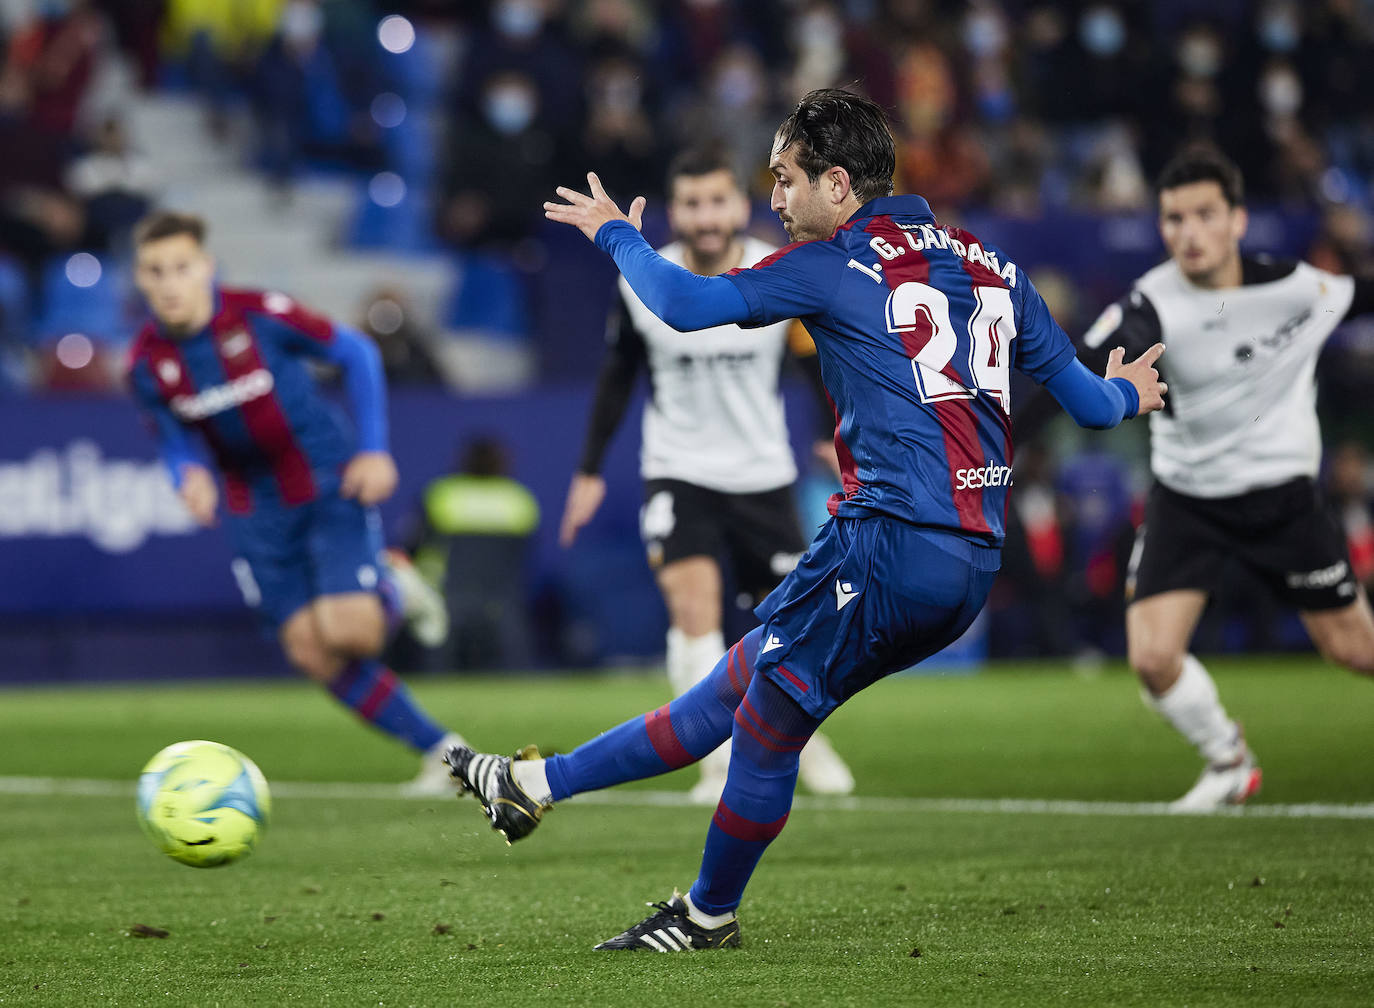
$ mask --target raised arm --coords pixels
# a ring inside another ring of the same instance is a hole
[[[1159,380],[1155,363],[1164,350],[1164,344],[1156,344],[1129,364],[1124,362],[1124,349],[1117,347],[1110,352],[1105,378],[1097,376],[1076,358],[1045,383],[1045,387],[1080,426],[1092,429],[1111,429],[1124,420],[1161,409],[1167,385]]]
[[[748,321],[750,312],[746,301],[731,282],[721,277],[703,277],[663,259],[639,233],[645,201],[643,197],[635,197],[627,216],[605,192],[595,173],[588,173],[590,195],[562,186],[555,190],[567,203],[544,202],[545,216],[550,220],[575,226],[614,259],[623,276],[647,307],[666,323],[683,332]]]
[[[1156,365],[1163,351],[1159,321],[1153,308],[1139,292],[1134,292],[1108,308],[1084,336],[1077,348],[1078,358],[1048,379],[1033,375],[1042,384],[1019,405],[1013,418],[1017,441],[1034,439],[1057,413],[1056,402],[1080,425],[1091,429],[1109,429],[1125,419],[1164,408],[1162,397],[1167,388]],[[1037,293],[1029,305],[1035,325],[1060,331]],[[1123,363],[1127,352],[1137,357],[1129,364]]]

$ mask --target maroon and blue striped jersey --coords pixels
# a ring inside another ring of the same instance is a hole
[[[816,343],[822,375],[836,414],[835,444],[841,465],[843,490],[830,499],[830,513],[846,518],[883,513],[917,525],[948,529],[989,544],[1001,545],[1012,469],[1010,369],[1015,367],[1042,385],[1075,360],[1074,347],[1024,273],[999,250],[956,227],[940,226],[921,196],[899,196],[871,200],[828,239],[790,244],[754,266],[726,274],[748,303],[750,325],[761,325],[788,318],[801,318]]]
[[[222,477],[227,507],[232,513],[247,514],[262,508],[298,505],[337,490],[343,465],[359,448],[357,435],[345,416],[326,397],[307,366],[306,358],[332,359],[341,329],[326,318],[305,309],[283,294],[219,288],[216,292],[216,312],[204,330],[185,338],[170,338],[152,321],[140,331],[130,351],[129,382],[137,401],[148,411],[164,443],[174,440],[180,427],[199,430]]]

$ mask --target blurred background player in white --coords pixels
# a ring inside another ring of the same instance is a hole
[[[425,755],[420,774],[406,787],[415,794],[450,791],[441,754],[460,735],[446,730],[423,712],[396,674],[377,660],[395,619],[405,615],[417,637],[435,646],[447,635],[447,609],[401,553],[383,551],[377,505],[394,492],[398,474],[388,448],[385,385],[378,351],[362,334],[302,308],[285,295],[219,287],[214,262],[204,246],[205,223],[195,216],[161,211],[145,219],[135,231],[135,280],[153,316],[134,342],[128,373],[132,391],[150,418],[173,484],[194,520],[207,527],[216,523],[221,491],[203,454],[187,434],[198,430],[224,484],[228,531],[235,549],[234,574],[246,599],[276,634],[291,666],[321,685],[364,720]],[[305,363],[311,359],[340,366],[356,430],[330,405]]]
[[[560,543],[568,547],[601,506],[607,486],[600,472],[607,445],[624,416],[638,372],[647,370],[652,391],[643,416],[641,463],[644,492],[640,531],[669,614],[665,666],[674,695],[682,694],[708,675],[725,650],[722,628],[723,578],[721,559],[728,561],[738,590],[756,604],[789,573],[806,547],[792,489],[798,473],[789,441],[779,381],[793,322],[748,329],[732,324],[695,332],[679,333],[649,311],[621,277],[618,306],[607,330],[609,349],[599,377],[581,461],[571,483],[560,528]],[[756,263],[776,249],[744,232],[751,216],[748,198],[727,154],[712,147],[680,153],[668,170],[668,219],[675,241],[660,250],[665,258],[702,276],[712,276]],[[801,754],[800,777],[807,789],[820,794],[849,794],[855,785],[851,772],[824,736],[817,733]],[[715,805],[724,787],[730,754],[729,742],[701,761],[701,779],[691,792],[695,801]],[[825,411],[829,412],[813,344],[798,325],[799,341],[790,345]]]
[[[1326,338],[1345,318],[1374,310],[1374,280],[1331,274],[1301,262],[1242,256],[1239,245],[1247,227],[1241,173],[1214,148],[1187,148],[1163,169],[1158,185],[1159,227],[1170,258],[1138,279],[1128,295],[1107,309],[1083,338],[1089,354],[1124,345],[1129,353],[1161,341],[1169,348],[1160,371],[1171,389],[1164,410],[1150,417],[1152,486],[1132,557],[1126,618],[1128,657],[1152,706],[1198,749],[1208,765],[1193,788],[1172,805],[1177,811],[1205,811],[1243,802],[1260,788],[1261,772],[1238,724],[1228,717],[1209,672],[1187,649],[1225,564],[1238,561],[1269,584],[1280,599],[1296,607],[1313,642],[1324,657],[1361,673],[1374,674],[1374,617],[1349,563],[1344,535],[1315,481],[1322,455],[1313,372]]]

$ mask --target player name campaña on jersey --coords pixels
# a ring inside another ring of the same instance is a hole
[[[908,224],[895,220],[891,222],[902,230],[907,246],[914,251],[945,249],[996,274],[1013,289],[1017,283],[1017,268],[1013,262],[1001,263],[996,253],[985,248],[976,241],[967,244],[951,236],[946,229],[926,224]],[[881,235],[875,235],[868,244],[883,260],[892,261],[907,253],[907,248],[893,243]],[[877,267],[869,268],[851,259],[847,265],[860,270],[881,283],[881,278],[875,271]]]
[[[258,368],[227,383],[210,387],[190,396],[184,395],[173,397],[169,404],[173,412],[181,419],[189,422],[198,421],[269,395],[275,386],[272,373],[264,368]]]

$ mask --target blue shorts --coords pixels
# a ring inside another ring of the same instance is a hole
[[[1000,566],[1000,550],[947,533],[880,516],[830,519],[792,573],[754,610],[764,627],[755,667],[796,700],[807,713],[822,720],[853,695],[883,677],[916,664],[952,643],[964,632],[981,609]]]
[[[229,516],[228,527],[236,554],[231,568],[245,600],[272,630],[280,627],[291,615],[320,596],[376,590],[382,573],[379,563],[383,542],[379,512],[333,493],[291,508],[260,508],[250,515]]]

